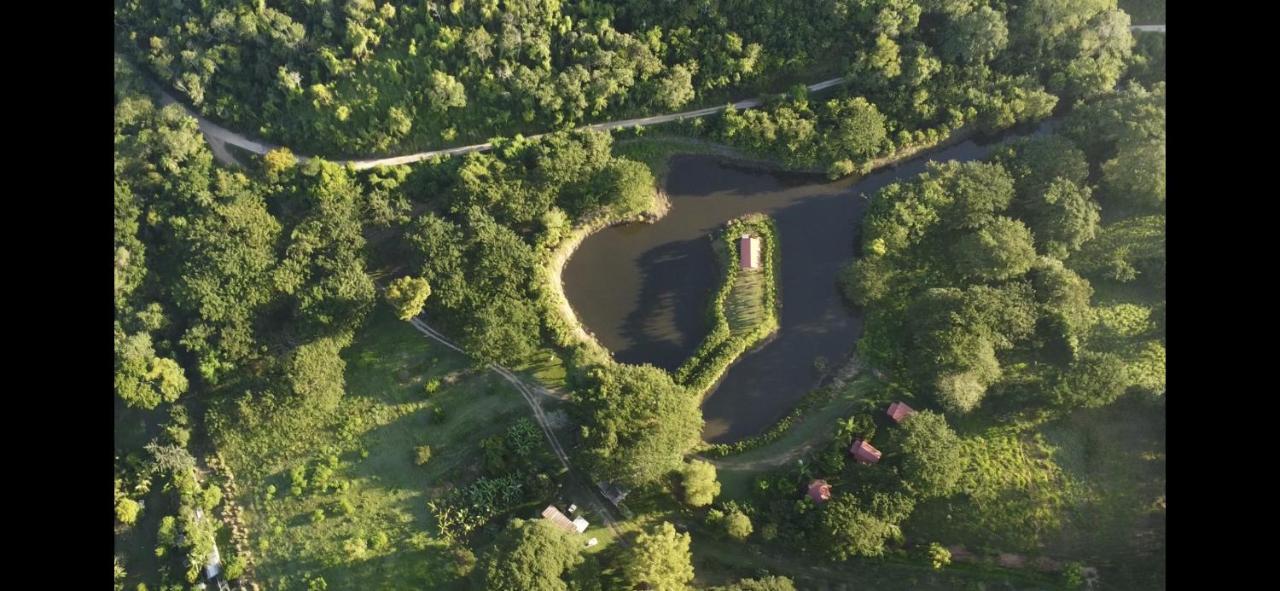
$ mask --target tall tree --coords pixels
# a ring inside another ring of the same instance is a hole
[[[478,572],[485,588],[497,591],[567,591],[570,587],[564,577],[573,567],[583,562],[581,554],[581,543],[570,534],[556,527],[544,519],[529,520],[513,519],[506,530],[502,533],[489,556],[485,558]]]
[[[116,356],[115,387],[117,395],[129,406],[151,409],[164,402],[173,402],[188,389],[188,382],[181,367],[172,359],[157,356],[153,348],[150,335],[144,332],[126,336],[122,333],[116,333]]]
[[[685,502],[694,507],[702,507],[711,504],[722,488],[717,480],[715,466],[708,462],[700,460],[690,460],[681,469],[681,483],[683,490]]]
[[[641,532],[634,545],[626,550],[622,559],[623,577],[629,588],[636,588],[642,585],[655,591],[681,591],[689,589],[694,576],[690,550],[690,536],[686,533],[678,533],[670,523],[665,522],[651,531]]]
[[[579,413],[583,415],[584,456],[597,475],[619,480],[630,485],[640,485],[651,482],[679,467],[685,454],[699,439],[703,424],[696,397],[673,382],[667,373],[652,366],[618,364],[591,370],[585,386],[575,398]]]
[[[900,440],[902,473],[909,487],[921,498],[948,496],[954,490],[966,466],[959,439],[942,415],[928,410],[920,410],[903,421]]]
[[[420,314],[431,292],[430,285],[423,279],[410,276],[403,276],[394,280],[388,285],[385,295],[388,302],[395,310],[398,317],[402,320],[409,320]]]

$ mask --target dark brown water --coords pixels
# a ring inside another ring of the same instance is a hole
[[[666,187],[673,209],[656,224],[628,224],[607,229],[586,239],[564,270],[565,293],[581,321],[621,363],[648,363],[673,371],[694,351],[708,331],[707,305],[719,277],[711,249],[711,234],[726,221],[754,211],[772,215],[778,227],[781,257],[780,276],[781,324],[775,338],[739,359],[703,402],[706,441],[731,442],[759,433],[781,419],[820,379],[813,361],[821,356],[833,365],[848,356],[861,332],[861,314],[845,305],[835,283],[839,270],[853,257],[868,196],[888,184],[923,172],[928,160],[971,160],[985,157],[993,145],[968,141],[860,179],[825,183],[819,177],[773,172],[733,164],[708,156],[673,157]]]

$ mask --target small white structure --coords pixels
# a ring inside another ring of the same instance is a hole
[[[577,517],[579,518],[574,519],[572,523],[577,532],[580,533],[584,532],[587,528],[589,524],[588,521],[581,517]]]
[[[747,234],[742,234],[739,240],[739,255],[740,267],[745,270],[752,270],[760,268],[760,238]]]
[[[576,512],[577,508],[577,504],[571,504],[568,508],[568,512],[572,514],[572,513]]]
[[[588,540],[586,544],[586,547],[592,547],[598,544],[598,539],[594,537]]]

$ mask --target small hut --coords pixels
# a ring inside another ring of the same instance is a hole
[[[859,438],[854,440],[849,450],[854,459],[860,463],[870,465],[878,462],[882,455],[880,451],[872,446],[864,440]]]
[[[744,234],[740,238],[739,243],[740,265],[743,270],[752,270],[760,268],[760,238]]]
[[[597,486],[601,493],[616,507],[625,499],[629,491],[623,489],[614,483],[597,482]]]
[[[831,498],[830,486],[825,480],[819,479],[811,482],[808,488],[808,496],[816,503],[822,503],[827,501]]]
[[[896,423],[900,423],[907,417],[915,413],[913,409],[906,404],[900,401],[891,403],[886,411],[888,416]]]

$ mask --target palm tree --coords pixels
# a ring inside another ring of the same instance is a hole
[[[855,435],[856,423],[855,418],[851,416],[837,421],[837,438],[842,439],[846,439]]]

